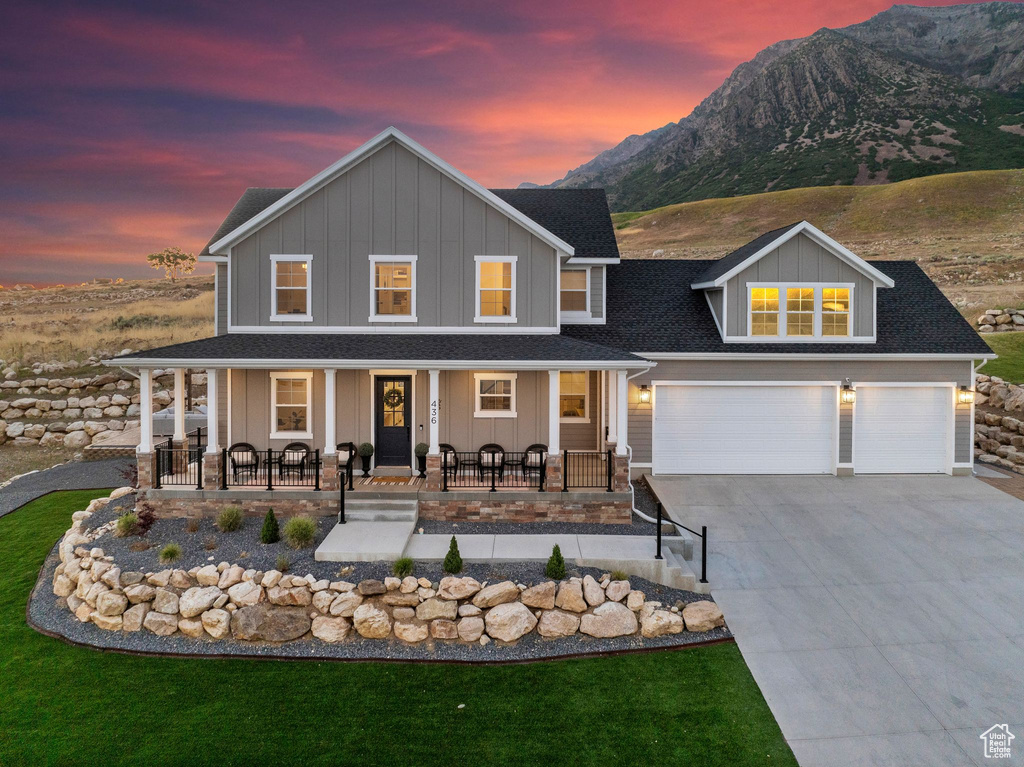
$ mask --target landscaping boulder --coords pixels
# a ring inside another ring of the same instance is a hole
[[[181,618],[178,622],[178,628],[181,633],[191,638],[201,638],[205,632],[201,619],[197,618]]]
[[[522,592],[520,599],[523,603],[529,607],[539,608],[549,610],[553,609],[555,605],[556,585],[554,581],[548,581],[529,588]]]
[[[154,610],[150,610],[145,616],[143,622],[143,626],[151,632],[160,636],[168,636],[176,632],[178,628],[178,619],[176,614],[167,614]]]
[[[96,609],[99,614],[103,616],[119,616],[128,608],[128,599],[122,594],[111,591],[107,591],[98,596],[96,602]]]
[[[427,624],[418,622],[412,622],[396,621],[394,625],[395,636],[400,639],[407,642],[420,642],[427,638],[429,630]]]
[[[322,641],[329,643],[333,643],[343,640],[347,635],[351,624],[348,619],[341,617],[337,617],[318,616],[312,620],[311,629],[313,636]]]
[[[611,581],[607,586],[605,590],[605,595],[609,601],[620,601],[628,595],[631,589],[629,580],[619,580],[617,581]]]
[[[471,577],[464,577],[448,576],[441,579],[438,591],[437,596],[445,600],[460,600],[469,598],[481,590],[481,585],[477,580]]]
[[[357,631],[366,638],[379,639],[387,638],[391,630],[391,622],[386,612],[371,604],[367,603],[359,606],[353,613],[353,623]]]
[[[125,611],[122,616],[122,630],[126,632],[136,632],[141,629],[146,616],[150,612],[150,607],[148,603],[142,603],[136,604]]]
[[[444,619],[438,619],[431,622],[430,627],[430,633],[433,638],[437,639],[452,640],[458,638],[458,631],[456,623],[452,620]]]
[[[164,588],[156,588],[152,606],[154,611],[161,614],[173,615],[177,613],[179,608],[179,598],[177,594]]]
[[[684,622],[681,616],[666,610],[655,610],[640,621],[642,637],[653,638],[668,634],[678,634],[684,630]]]
[[[230,625],[232,636],[236,639],[251,641],[264,641],[281,642],[297,639],[308,633],[311,627],[311,620],[306,609],[302,607],[276,606],[265,603],[238,609],[232,615]]]
[[[435,597],[420,603],[416,609],[416,614],[418,619],[424,621],[429,621],[437,619],[445,619],[452,620],[456,618],[458,605],[453,601],[440,599]]]
[[[490,609],[485,615],[485,622],[487,634],[493,638],[508,642],[514,641],[533,630],[538,621],[530,609],[520,602],[504,602]]]
[[[90,617],[93,623],[98,627],[104,630],[111,631],[117,631],[122,629],[123,623],[122,616],[119,614],[111,616],[104,615],[94,610]]]
[[[402,607],[416,607],[420,602],[420,597],[418,593],[403,593],[397,590],[387,592],[383,597],[382,602],[387,605]]]
[[[212,637],[216,639],[223,639],[230,636],[230,624],[231,614],[225,610],[221,609],[211,609],[202,613],[201,618],[202,625],[206,632]]]
[[[244,573],[244,569],[237,565],[232,565],[227,568],[220,576],[219,580],[216,584],[221,590],[225,590],[241,582]]]
[[[555,606],[561,609],[579,613],[584,612],[587,608],[587,604],[585,600],[581,583],[574,581],[564,581],[559,586],[555,602]]]
[[[311,594],[309,590],[306,586],[300,586],[285,588],[280,586],[276,586],[267,590],[267,598],[270,603],[276,605],[294,606],[311,605]]]
[[[472,601],[473,605],[483,609],[514,601],[518,599],[520,594],[518,587],[511,581],[506,581],[488,586],[482,589],[474,596]]]
[[[631,634],[637,632],[638,624],[636,615],[624,605],[619,602],[606,602],[594,609],[593,613],[582,616],[580,628],[581,632],[597,638],[609,638]]]
[[[371,579],[367,579],[359,583],[357,588],[360,594],[366,596],[383,594],[387,591],[384,583],[379,580]]]
[[[329,611],[332,616],[349,618],[353,616],[355,609],[361,605],[363,601],[362,595],[355,591],[350,591],[338,594],[329,607]]]
[[[458,637],[464,641],[473,642],[479,640],[485,628],[484,619],[474,616],[462,618],[457,625]]]
[[[570,636],[576,633],[580,625],[580,618],[578,614],[551,609],[543,611],[537,629],[540,635],[547,638],[553,638]]]
[[[223,592],[215,586],[193,587],[184,592],[179,599],[179,612],[185,618],[192,618],[211,608],[221,596]]]
[[[417,579],[412,576],[407,576],[401,580],[400,588],[401,592],[407,594],[416,592],[418,585]]]
[[[140,583],[126,588],[124,592],[129,602],[135,605],[154,601],[156,591],[153,587],[143,583]]]
[[[256,605],[262,600],[264,592],[262,587],[251,581],[244,581],[228,588],[229,600],[239,607],[246,607]]]
[[[626,601],[626,606],[631,610],[636,611],[641,609],[645,602],[645,593],[637,590],[633,590],[629,592]]]
[[[335,593],[328,591],[323,591],[312,594],[312,606],[318,611],[322,613],[328,613],[330,606],[336,597]]]
[[[220,580],[221,576],[216,565],[210,564],[199,569],[195,574],[195,578],[200,586],[217,586]]]
[[[606,595],[604,590],[600,584],[590,575],[586,575],[583,580],[582,586],[585,599],[589,605],[595,607],[604,603],[606,599]]]
[[[682,618],[688,630],[692,632],[707,632],[724,625],[724,617],[722,611],[714,602],[704,600],[687,604],[682,611]]]

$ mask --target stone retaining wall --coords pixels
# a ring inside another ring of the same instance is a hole
[[[616,494],[609,494],[609,500],[577,500],[572,494],[552,493],[553,498],[541,500],[503,500],[500,493],[494,497],[481,500],[444,499],[434,500],[421,498],[419,505],[419,516],[431,520],[477,522],[562,522],[626,524],[631,523],[631,503],[629,499],[614,498]]]
[[[712,601],[693,602],[680,608],[646,600],[645,593],[632,588],[628,580],[612,581],[609,575],[527,584],[511,582],[481,583],[471,577],[448,576],[436,582],[412,576],[354,583],[250,569],[226,562],[188,569],[167,569],[157,572],[122,572],[114,560],[91,543],[114,528],[114,521],[90,531],[85,524],[96,510],[112,499],[133,491],[124,487],[73,515],[73,523],[59,544],[60,563],[53,574],[52,590],[79,622],[91,622],[102,630],[128,632],[146,631],[158,636],[183,635],[207,640],[285,642],[315,639],[326,643],[396,639],[405,642],[512,643],[532,632],[549,639],[585,634],[596,639],[638,635],[649,638],[689,631],[705,633],[725,624],[722,613]]]
[[[1024,310],[1014,309],[990,309],[976,319],[976,324],[979,332],[983,333],[996,332],[1024,331]]]

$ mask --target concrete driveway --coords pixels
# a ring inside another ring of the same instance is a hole
[[[652,487],[674,519],[690,527],[709,525],[708,578],[738,645],[801,765],[992,765],[983,755],[982,732],[996,724],[1007,724],[1016,737],[1011,758],[996,763],[1024,765],[1024,503],[974,478],[940,476],[856,477],[715,477],[651,478]]]

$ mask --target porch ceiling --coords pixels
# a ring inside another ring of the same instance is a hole
[[[378,332],[365,334],[299,333],[228,333],[227,334],[113,358],[106,364],[145,367],[205,367],[268,368],[284,366],[315,368],[350,368],[383,367],[470,369],[496,365],[513,366],[519,369],[621,369],[653,367],[653,363],[624,351],[557,334],[506,335],[502,334],[423,334]]]

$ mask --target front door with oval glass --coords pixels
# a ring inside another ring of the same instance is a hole
[[[376,435],[375,444],[375,466],[411,466],[411,376],[395,376],[393,377],[377,377],[375,388]]]

